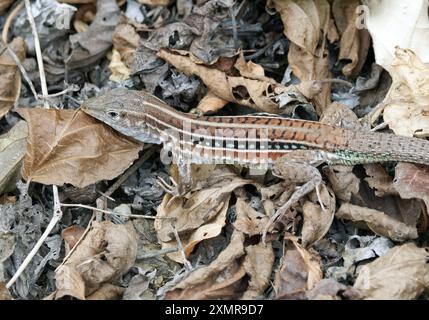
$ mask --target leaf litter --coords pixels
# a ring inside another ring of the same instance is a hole
[[[427,167],[403,163],[350,166],[320,166],[324,181],[318,193],[312,192],[292,206],[282,219],[270,227],[266,244],[260,238],[269,219],[300,185],[279,180],[268,172],[255,175],[240,166],[192,165],[193,184],[186,194],[177,198],[165,193],[158,179],[178,181],[177,168],[160,162],[160,148],[128,138],[77,109],[82,102],[118,87],[150,91],[176,109],[199,115],[237,115],[262,112],[309,120],[360,130],[391,130],[396,134],[426,139],[429,126],[428,113],[427,40],[428,27],[419,19],[426,8],[422,0],[405,9],[399,1],[382,1],[377,10],[371,10],[379,1],[367,0],[371,15],[364,21],[357,0],[181,1],[145,0],[112,1],[34,0],[30,8],[41,44],[35,41],[25,6],[13,1],[2,1],[0,8],[3,41],[0,48],[0,299],[9,299],[287,299],[426,299],[429,286],[427,241],[429,197]],[[62,203],[62,216],[13,286],[7,285],[49,224],[58,202]],[[404,38],[405,30],[385,36],[392,10],[400,17],[411,11],[413,18],[406,23],[411,38]],[[37,54],[40,45],[46,77],[39,77]],[[357,22],[366,22],[368,28],[361,28]],[[45,82],[49,95],[43,97]]]

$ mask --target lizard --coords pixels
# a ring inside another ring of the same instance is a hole
[[[97,97],[86,100],[80,107],[83,111],[108,125],[123,134],[145,143],[162,144],[161,158],[163,162],[175,162],[178,166],[179,174],[183,182],[180,186],[172,179],[173,187],[163,181],[165,188],[175,195],[184,194],[183,187],[190,184],[191,175],[190,170],[191,164],[220,163],[247,166],[265,167],[272,170],[273,175],[301,185],[290,197],[270,218],[263,231],[263,242],[270,225],[283,215],[296,201],[315,189],[319,199],[320,206],[324,209],[319,193],[322,177],[317,167],[324,163],[328,165],[350,165],[399,161],[429,165],[429,141],[412,137],[398,136],[393,134],[346,129],[314,121],[285,118],[277,115],[262,114],[239,116],[202,116],[178,111],[153,95],[140,91],[117,88]]]

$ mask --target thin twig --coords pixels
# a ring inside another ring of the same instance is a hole
[[[31,5],[29,0],[24,0],[28,17],[29,23],[30,23],[33,35],[36,54],[37,61],[38,65],[41,84],[42,94],[44,97],[48,96],[48,92],[46,78],[44,69],[43,60],[40,44],[39,38],[34,18],[31,11]],[[48,102],[45,99],[44,104],[45,108],[49,108]]]
[[[66,94],[66,93],[79,90],[79,87],[73,84],[60,92],[55,93],[47,95],[39,95],[37,96],[41,99],[48,99],[60,96]]]
[[[158,219],[162,219],[167,220],[169,219],[173,220],[176,218],[168,217],[159,217],[147,215],[143,215],[129,214],[119,213],[114,211],[101,209],[94,207],[86,205],[80,204],[67,204],[61,203],[62,208],[63,207],[71,207],[82,208],[91,210],[107,214],[113,215],[122,216],[130,218],[149,219],[154,219],[152,220]]]
[[[182,256],[184,267],[189,271],[193,270],[192,264],[187,260],[185,252],[183,246],[176,228],[173,223],[172,228],[173,226],[173,232],[175,236],[177,242],[178,248]]]
[[[144,254],[140,255],[142,256],[137,256],[136,260],[140,260],[152,258],[164,255],[170,253],[176,252],[178,251],[178,247],[176,246],[174,247],[166,248],[155,252]]]
[[[30,252],[26,257],[16,272],[7,284],[5,288],[10,288],[20,276],[26,268],[36,254],[44,242],[58,222],[62,217],[62,213],[60,205],[57,186],[53,186],[54,204],[54,211],[53,216],[50,222],[46,228],[44,232],[33,248]]]

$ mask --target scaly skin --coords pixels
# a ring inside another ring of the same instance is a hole
[[[265,163],[272,164],[278,159],[311,150],[316,151],[319,158],[313,162],[324,161],[330,164],[344,164],[349,165],[380,162],[395,161],[429,164],[429,140],[398,136],[390,134],[348,130],[317,122],[291,119],[268,115],[225,117],[214,116],[208,117],[199,117],[177,111],[155,97],[144,92],[121,89],[114,89],[105,95],[87,100],[81,107],[87,113],[126,135],[147,143],[162,143],[176,154],[188,156],[192,163],[234,163],[245,165]],[[310,151],[311,157],[316,153]]]

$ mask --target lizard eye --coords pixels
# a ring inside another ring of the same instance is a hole
[[[114,120],[119,120],[121,118],[121,114],[117,111],[111,110],[110,109],[107,113],[108,116]]]

